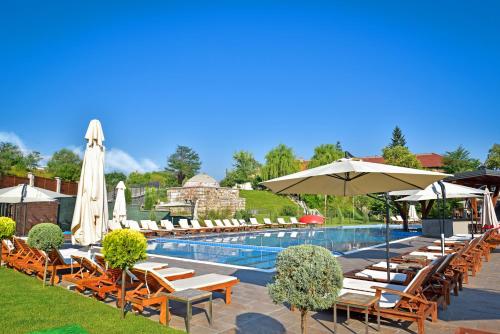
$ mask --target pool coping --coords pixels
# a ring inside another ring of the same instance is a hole
[[[178,261],[182,261],[201,264],[212,265],[221,267],[238,269],[243,270],[247,270],[266,273],[272,273],[276,271],[276,267],[269,269],[265,269],[243,266],[235,265],[206,261],[197,260],[178,257],[164,255],[154,254],[147,252],[148,256]],[[345,252],[337,252],[337,254],[331,252],[334,257],[341,257],[353,254],[364,251],[382,247],[386,245],[386,242],[366,247]],[[390,241],[388,245],[392,244],[406,241],[421,237],[421,235],[418,235]],[[190,239],[177,239],[187,241]],[[360,226],[366,226],[365,224]],[[351,227],[351,225],[348,226]]]

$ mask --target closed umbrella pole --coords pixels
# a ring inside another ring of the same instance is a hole
[[[389,235],[390,231],[389,226],[390,216],[389,195],[387,192],[385,195],[386,216],[386,231],[385,235],[386,241],[386,261],[387,281],[390,282],[390,258],[389,239]]]
[[[445,252],[445,250],[444,252],[445,246],[444,225],[445,220],[446,204],[446,190],[445,186],[442,181],[438,181],[438,185],[439,184],[441,188],[442,200],[442,217],[440,229],[441,235],[441,251],[443,257]]]

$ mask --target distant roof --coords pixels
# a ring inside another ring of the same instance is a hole
[[[184,183],[183,188],[196,187],[208,187],[219,188],[220,184],[212,177],[206,174],[202,173],[194,176]]]
[[[417,158],[420,162],[424,168],[439,168],[443,167],[442,155],[435,153],[421,153],[419,154],[415,154]],[[368,157],[360,157],[361,160],[369,162],[378,163],[385,163],[383,156],[370,156]]]
[[[445,181],[469,186],[476,187],[484,185],[493,185],[500,186],[500,170],[493,170],[484,168],[480,168],[480,169],[473,171],[458,173],[451,177],[446,178]]]

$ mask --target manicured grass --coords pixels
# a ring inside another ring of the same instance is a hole
[[[296,204],[284,196],[280,196],[268,191],[252,190],[240,190],[240,196],[246,199],[246,210],[258,210],[259,213],[266,214],[267,211],[267,217],[272,212],[279,214],[284,206],[292,206],[296,207]]]
[[[42,282],[34,278],[7,268],[0,268],[0,294],[1,298],[0,307],[0,332],[11,333],[27,333],[71,325],[78,325],[89,333],[160,333],[171,334],[184,332],[171,329],[161,325],[157,322],[129,312],[123,320],[119,310],[96,300],[65,289],[61,287],[42,287]]]

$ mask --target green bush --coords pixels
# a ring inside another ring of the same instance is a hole
[[[149,215],[149,219],[153,221],[157,221],[157,217],[155,211],[150,211]]]
[[[245,219],[243,220],[248,221],[253,216],[250,211],[246,210],[240,210],[235,213],[235,218],[238,219]]]
[[[16,222],[12,219],[8,217],[0,217],[0,240],[11,238],[14,235],[16,227]]]
[[[287,205],[283,207],[282,206],[281,213],[279,213],[283,216],[296,216],[297,214],[297,206]]]
[[[342,287],[343,279],[342,269],[334,256],[325,248],[312,245],[301,245],[287,248],[278,255],[276,265],[276,273],[271,284],[268,285],[268,291],[274,303],[288,303],[292,306],[300,310],[301,316],[302,333],[305,333],[307,314],[308,311],[313,310],[326,309],[331,307]]]
[[[125,269],[134,266],[138,261],[145,260],[147,256],[146,255],[147,241],[143,234],[137,231],[126,229],[116,230],[111,232],[106,235],[103,241],[103,247],[102,251],[105,259],[111,268]]]
[[[34,226],[30,231],[28,235],[28,246],[39,249],[48,252],[55,249],[59,249],[64,242],[64,238],[63,233],[59,226],[52,223],[42,223]]]

